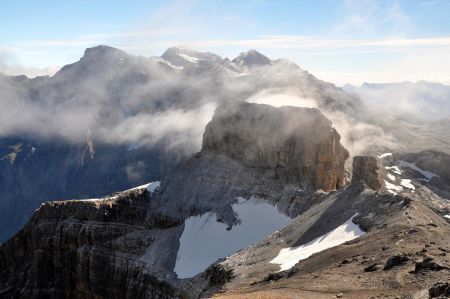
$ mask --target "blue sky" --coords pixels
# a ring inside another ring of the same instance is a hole
[[[57,67],[78,60],[86,47],[105,44],[121,48],[129,52],[146,56],[159,55],[169,46],[183,44],[202,51],[211,51],[231,58],[250,48],[254,48],[272,58],[284,57],[290,59],[320,78],[339,84],[349,83],[429,80],[450,83],[450,0],[378,1],[374,0],[268,1],[261,0],[245,1],[193,1],[97,0],[34,1],[23,0],[3,2],[0,8],[0,72],[36,74],[54,71]]]

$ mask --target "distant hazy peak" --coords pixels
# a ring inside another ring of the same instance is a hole
[[[122,50],[112,47],[104,45],[101,45],[93,47],[89,48],[86,48],[83,58],[97,58],[95,59],[101,58],[107,55],[115,54],[119,54],[128,55],[127,53]]]
[[[188,47],[184,46],[177,46],[175,47],[171,47],[166,50],[161,57],[172,64],[176,66],[184,66],[188,64],[203,62],[208,61],[221,61],[222,59],[221,57],[215,54],[208,52],[202,52],[196,51]]]
[[[262,66],[266,65],[270,65],[272,62],[270,59],[257,51],[253,49],[251,49],[246,52],[241,52],[239,56],[233,59],[232,62],[241,67],[250,67],[248,68]]]

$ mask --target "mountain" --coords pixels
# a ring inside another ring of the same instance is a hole
[[[155,180],[201,149],[203,133],[215,110],[221,103],[232,101],[261,103],[276,106],[288,105],[319,109],[333,124],[340,137],[341,144],[349,151],[351,156],[389,151],[409,152],[432,149],[450,153],[450,137],[445,125],[436,126],[404,119],[399,115],[389,115],[369,109],[358,97],[317,78],[286,59],[271,59],[254,50],[244,52],[234,59],[223,58],[215,54],[200,52],[184,47],[171,47],[160,57],[147,57],[131,55],[121,50],[106,45],[86,49],[80,60],[64,67],[52,77],[39,77],[32,79],[21,76],[11,77],[0,75],[0,105],[8,108],[0,110],[0,240],[5,241],[21,227],[41,203],[54,200],[100,196]],[[347,162],[344,171],[351,172],[351,163]]]
[[[12,238],[0,246],[0,296],[8,298],[22,297],[71,298],[255,298],[290,298],[294,297],[319,298],[418,297],[428,293],[432,297],[445,296],[450,266],[448,259],[450,224],[450,202],[431,191],[429,177],[439,176],[446,181],[445,168],[436,163],[421,163],[421,159],[431,155],[436,161],[447,161],[448,157],[441,153],[424,153],[418,156],[405,156],[401,153],[384,153],[378,156],[354,156],[352,182],[342,169],[348,154],[330,120],[315,108],[281,107],[232,101],[221,103],[205,129],[201,150],[163,175],[161,180],[99,198],[51,202],[43,204],[24,227]]]
[[[270,65],[272,64],[272,61],[267,57],[263,55],[255,50],[252,49],[248,51],[240,53],[240,55],[231,61],[234,63],[238,66],[245,69],[250,69],[254,67],[258,67]]]
[[[363,109],[358,100],[329,84],[323,83],[293,64],[283,60],[276,60],[250,70],[229,60],[210,53],[197,52],[183,47],[170,48],[160,57],[149,57],[133,56],[121,50],[106,46],[99,46],[86,49],[83,57],[75,63],[65,66],[53,76],[29,79],[24,76],[14,77],[0,76],[0,104],[9,109],[3,109],[0,116],[0,167],[2,175],[0,181],[0,240],[5,240],[21,227],[36,208],[45,201],[61,199],[103,195],[117,190],[126,189],[160,177],[161,171],[182,160],[199,149],[204,128],[218,104],[230,100],[244,100],[255,96],[254,100],[263,100],[273,94],[287,93],[294,98],[313,98],[314,105],[356,115]],[[254,51],[249,51],[247,57],[262,57]]]

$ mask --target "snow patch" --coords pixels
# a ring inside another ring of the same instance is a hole
[[[396,174],[400,175],[404,172],[401,170],[400,170],[398,166],[387,166],[385,167],[387,170],[391,170]]]
[[[129,145],[127,149],[127,151],[131,151],[139,149],[141,146],[142,148],[142,144],[140,143],[133,143]]]
[[[450,219],[450,213],[449,215],[445,215],[444,217],[448,219]]]
[[[388,181],[384,180],[385,184],[386,187],[391,194],[396,195],[398,191],[399,192],[403,191],[403,187],[389,183]]]
[[[145,188],[151,193],[155,192],[160,185],[160,181],[154,181],[156,182],[152,182],[139,186],[123,191],[125,192],[140,189],[145,189]]]
[[[402,179],[401,181],[401,185],[409,189],[414,190],[415,190],[415,188],[413,184],[411,183],[411,179]]]
[[[182,66],[176,66],[174,65],[170,62],[160,57],[153,57],[153,59],[157,60],[162,63],[176,70],[180,71],[184,69],[184,67]]]
[[[392,156],[392,153],[383,153],[383,154],[376,156],[380,159],[384,159],[385,157]]]
[[[156,182],[152,182],[148,184],[146,188],[147,188],[147,192],[148,191],[151,193],[155,192],[160,186],[160,181],[154,181]]]
[[[396,178],[395,176],[388,172],[387,175],[387,176],[391,181],[395,182]]]
[[[280,272],[291,268],[301,260],[306,259],[312,255],[332,247],[334,247],[359,237],[365,234],[365,232],[359,228],[360,227],[352,222],[352,221],[356,214],[347,221],[333,230],[324,235],[317,238],[306,244],[295,247],[282,248],[279,253],[270,263],[280,265]]]
[[[434,173],[429,171],[423,170],[421,168],[417,167],[415,163],[412,163],[400,160],[399,162],[400,166],[402,166],[407,167],[416,171],[422,174],[427,179],[422,179],[427,182],[429,182],[430,181],[432,177],[437,176],[435,177],[440,177],[440,176]]]
[[[198,216],[194,216],[185,220],[185,227],[180,240],[180,245],[174,270],[179,278],[187,278],[192,277],[203,271],[211,264],[219,259],[230,255],[243,248],[248,246],[288,224],[292,220],[278,211],[276,207],[266,202],[252,197],[248,201],[242,198],[238,198],[238,202],[232,205],[233,211],[240,220],[240,224],[233,226],[231,230],[227,230],[227,225],[216,221],[216,214],[212,212],[208,212]]]
[[[191,56],[181,53],[179,54],[178,55],[187,61],[191,62],[192,63],[198,63],[198,62],[203,59],[201,59]]]
[[[145,189],[145,188],[151,193],[155,192],[160,185],[160,181],[157,181],[149,183],[139,186],[123,191],[124,192],[140,189]],[[107,197],[100,198],[82,199],[76,199],[74,200],[78,201],[94,202],[97,201],[110,200],[115,198],[118,196],[111,196]]]

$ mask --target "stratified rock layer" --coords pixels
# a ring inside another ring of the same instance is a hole
[[[313,108],[285,107],[277,108],[267,105],[244,103],[227,103],[219,106],[212,120],[207,126],[204,134],[202,151],[212,153],[225,155],[241,162],[248,167],[264,167],[276,177],[288,183],[296,183],[304,189],[321,189],[328,191],[343,187],[345,180],[344,164],[349,155],[347,150],[340,143],[340,136],[332,126],[331,122],[318,110]]]
[[[162,218],[148,217],[147,212],[151,197],[145,189],[125,193],[103,200],[54,202],[45,204],[40,207],[26,226],[13,237],[0,247],[0,298],[179,298],[178,292],[167,280],[176,255],[178,239],[183,229],[178,224]]]
[[[362,182],[372,189],[376,190],[380,189],[383,185],[382,180],[380,174],[380,166],[379,162],[375,157],[371,156],[355,156],[353,159],[353,170],[352,183]]]

